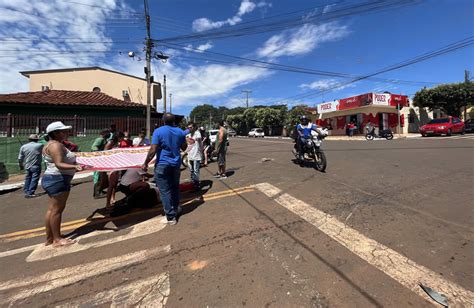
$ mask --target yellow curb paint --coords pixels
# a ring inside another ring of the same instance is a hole
[[[61,224],[61,231],[70,231],[90,223],[94,224],[123,219],[132,216],[161,210],[158,208],[152,208],[152,209],[133,212],[119,217],[113,218],[108,217],[90,220],[84,219],[71,221]],[[42,227],[32,229],[14,232],[0,235],[0,242],[9,242],[43,236],[46,228]],[[253,186],[248,186],[227,190],[202,196],[204,201],[209,201],[232,196],[256,190]],[[197,198],[192,198],[183,200],[182,206],[187,205],[199,199]]]

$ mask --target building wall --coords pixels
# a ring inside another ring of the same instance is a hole
[[[404,127],[402,129],[402,133],[406,134],[411,133],[419,133],[419,128],[427,123],[431,120],[435,118],[439,118],[447,116],[445,113],[438,109],[431,111],[427,108],[422,108],[414,106],[412,101],[410,99],[410,103],[409,107],[402,108],[401,113],[404,115],[405,123]]]
[[[43,86],[47,86],[52,90],[67,90],[92,91],[94,87],[99,87],[103,93],[122,100],[124,99],[123,94],[124,90],[128,91],[131,102],[140,103],[146,105],[146,81],[138,78],[131,77],[116,73],[100,70],[80,70],[76,71],[50,72],[30,74],[29,91],[41,91]],[[153,92],[152,94],[152,105],[156,106],[156,100],[153,99]]]

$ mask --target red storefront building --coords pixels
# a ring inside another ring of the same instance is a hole
[[[408,107],[409,103],[408,97],[404,95],[384,93],[367,93],[330,102],[321,103],[317,106],[318,116],[317,124],[330,129],[332,135],[342,135],[346,134],[347,125],[352,122],[357,128],[356,133],[364,134],[364,126],[370,121],[377,129],[390,129],[395,133],[399,124],[402,128],[405,123],[403,115],[400,115],[400,123],[398,119],[399,112],[398,108]]]

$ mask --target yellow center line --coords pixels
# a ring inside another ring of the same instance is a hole
[[[104,217],[87,220],[88,219],[83,219],[66,222],[61,225],[61,231],[68,231],[73,230],[88,224],[95,224],[124,219],[128,217],[147,213],[160,211],[162,207],[158,207],[150,209],[134,211],[125,215],[117,217]],[[10,242],[22,239],[26,239],[45,235],[45,228],[42,227],[32,229],[14,232],[0,235],[0,242]],[[256,189],[252,186],[247,186],[214,193],[202,196],[203,201],[208,201],[232,196],[253,191]],[[201,200],[199,197],[193,197],[182,200],[182,205],[185,206],[197,201]]]

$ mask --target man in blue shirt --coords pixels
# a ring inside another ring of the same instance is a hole
[[[25,177],[24,190],[25,198],[33,198],[39,196],[35,194],[40,176],[41,172],[42,152],[43,144],[38,142],[39,138],[37,134],[33,134],[28,137],[30,142],[23,145],[20,149],[18,159],[20,170],[25,170],[26,175]]]
[[[142,167],[143,170],[147,171],[149,163],[156,154],[155,171],[155,180],[158,187],[166,216],[166,223],[173,225],[177,223],[178,208],[179,202],[179,189],[180,173],[181,155],[180,150],[186,148],[185,136],[189,133],[189,129],[184,131],[175,125],[175,116],[169,113],[165,113],[163,117],[163,121],[165,125],[158,128],[153,132],[151,145],[146,159]]]
[[[296,126],[297,134],[298,132],[297,145],[300,162],[304,161],[304,147],[306,139],[310,138],[311,136],[311,132],[312,130],[316,131],[317,127],[316,125],[311,123],[308,118],[304,115],[300,117],[300,121],[301,123]]]

